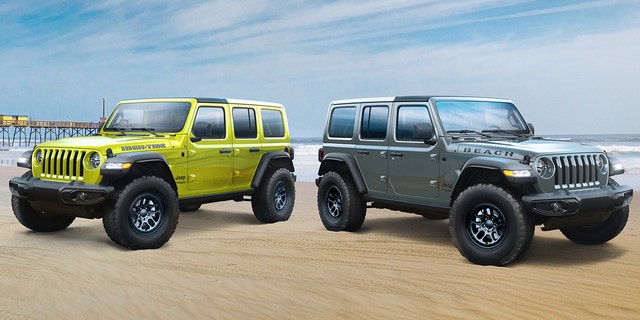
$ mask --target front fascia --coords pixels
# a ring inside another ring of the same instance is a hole
[[[180,159],[186,157],[182,146],[184,138],[182,135],[166,136],[142,135],[129,135],[122,137],[109,135],[107,136],[99,136],[68,138],[42,143],[35,148],[31,156],[32,168],[34,177],[44,180],[57,181],[77,181],[89,184],[99,184],[102,179],[101,171],[107,162],[111,164],[119,161],[118,155],[122,154],[147,152],[161,154],[169,162],[175,165],[180,163]],[[99,165],[95,168],[90,165],[90,156],[95,153],[99,154]],[[113,173],[114,166],[110,166],[106,172]]]

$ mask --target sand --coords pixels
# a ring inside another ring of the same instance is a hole
[[[416,215],[369,208],[362,230],[356,233],[325,231],[317,213],[315,184],[298,181],[296,205],[290,221],[267,225],[258,223],[251,212],[250,203],[223,202],[205,205],[199,212],[182,214],[175,234],[165,246],[157,250],[129,251],[114,245],[105,234],[100,220],[77,219],[67,230],[51,234],[33,233],[19,224],[12,214],[8,187],[0,188],[0,319],[88,319],[92,318],[223,319],[522,319],[594,318],[640,319],[640,220],[637,199],[632,205],[630,220],[622,234],[605,245],[597,246],[576,245],[565,239],[559,231],[544,232],[537,228],[530,250],[517,261],[505,267],[472,265],[457,252],[449,237],[446,220],[428,220]],[[4,181],[25,171],[21,168],[0,166],[0,179]]]

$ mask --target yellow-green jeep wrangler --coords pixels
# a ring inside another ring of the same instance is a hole
[[[27,228],[40,232],[51,232],[67,228],[76,217],[89,218],[102,218],[106,233],[116,244],[133,249],[158,248],[168,241],[176,229],[179,211],[195,211],[204,203],[227,200],[251,200],[253,212],[258,220],[267,223],[287,220],[291,214],[295,199],[293,154],[284,107],[280,104],[242,100],[207,98],[172,98],[122,101],[116,106],[97,136],[66,138],[42,143],[23,155],[17,165],[31,169],[22,176],[11,179],[9,184],[12,195],[12,208],[17,219]]]

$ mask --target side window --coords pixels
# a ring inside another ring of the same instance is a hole
[[[400,106],[398,109],[398,113],[396,131],[396,139],[399,141],[423,141],[424,139],[430,137],[424,137],[427,128],[432,128],[432,124],[427,107],[422,105],[423,106]]]
[[[276,110],[265,109],[261,111],[262,123],[265,138],[266,137],[285,137],[284,127],[284,123],[283,118],[281,111]]]
[[[257,136],[255,110],[250,108],[233,108],[232,114],[233,118],[234,128],[234,134],[236,138],[243,139],[257,138]]]
[[[367,106],[363,109],[363,113],[360,133],[361,139],[369,139],[384,140],[387,134],[388,114],[388,106]]]
[[[356,113],[356,107],[341,107],[339,108],[334,108],[332,111],[329,122],[328,133],[329,137],[340,138],[352,138],[354,129]]]
[[[224,109],[219,107],[202,107],[198,109],[192,130],[192,133],[197,137],[205,139],[222,139],[226,138],[226,129],[224,113]]]

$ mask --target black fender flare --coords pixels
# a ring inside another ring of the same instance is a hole
[[[455,186],[453,191],[453,195],[457,194],[462,191],[461,189],[465,187],[466,182],[473,169],[479,169],[492,170],[500,173],[511,184],[519,184],[534,183],[538,180],[536,174],[531,166],[529,165],[513,159],[481,156],[482,157],[475,157],[467,161],[461,169]],[[531,171],[531,176],[507,176],[504,172],[505,170],[514,171]]]
[[[265,174],[267,171],[267,169],[272,161],[280,161],[284,163],[284,167],[293,172],[295,171],[293,163],[291,158],[289,154],[285,152],[281,151],[276,151],[274,152],[269,152],[264,154],[260,160],[253,178],[251,185],[252,188],[255,189],[259,187]]]
[[[365,194],[367,191],[366,185],[364,179],[361,174],[359,168],[355,159],[352,155],[341,153],[327,153],[322,160],[318,173],[319,177],[323,175],[331,169],[334,163],[339,162],[346,166],[355,184],[357,189],[360,194]]]

